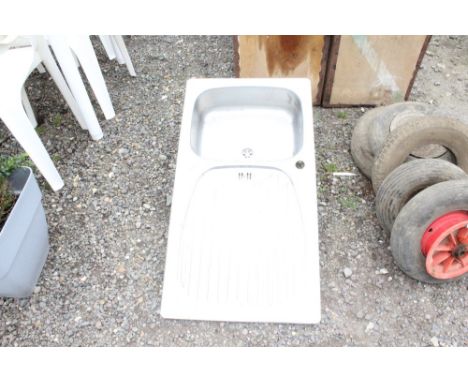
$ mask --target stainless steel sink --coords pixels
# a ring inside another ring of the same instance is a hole
[[[320,321],[320,308],[318,232],[316,199],[314,143],[310,81],[306,79],[200,79],[188,80],[181,128],[175,181],[172,202],[161,315],[167,318],[236,321],[255,321],[313,323]]]

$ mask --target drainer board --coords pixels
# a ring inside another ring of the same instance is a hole
[[[206,79],[188,81],[180,136],[178,157],[172,203],[161,313],[164,318],[258,322],[317,323],[320,319],[320,301],[314,145],[309,79]]]

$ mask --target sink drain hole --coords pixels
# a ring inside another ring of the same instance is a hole
[[[241,153],[244,158],[250,158],[252,157],[254,152],[253,151],[251,148],[245,148],[243,149],[242,149]]]

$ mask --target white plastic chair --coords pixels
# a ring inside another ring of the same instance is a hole
[[[107,35],[99,35],[99,38],[105,50],[107,55],[110,60],[116,59],[116,56],[113,43],[112,44],[111,36]]]
[[[66,35],[67,36],[52,35],[54,36],[47,36],[48,41],[55,55],[69,86],[71,91],[77,100],[87,123],[95,128],[90,130],[96,130],[98,125],[97,119],[92,109],[91,103],[85,93],[80,74],[76,67],[81,66],[93,91],[106,119],[110,119],[116,116],[112,104],[111,99],[94,51],[89,36]],[[133,65],[123,40],[122,36],[100,36],[107,54],[111,59],[116,58],[121,63],[126,63],[128,69],[131,75],[136,75]],[[69,50],[71,50],[73,60],[71,59]]]
[[[45,66],[60,90],[82,128],[87,129],[94,140],[102,139],[103,134],[77,67],[77,64],[81,65],[86,75],[100,105],[107,119],[114,117],[115,113],[91,43],[88,36],[66,36],[50,35],[46,39],[42,37],[26,38],[21,43],[27,45],[19,48],[6,51],[5,47],[11,45],[11,41],[3,38],[4,44],[0,41],[0,117],[5,123],[13,135],[23,147],[55,192],[63,186],[63,182],[34,128],[38,125],[35,116],[24,88],[24,82],[34,68],[42,72]],[[132,77],[136,75],[131,61],[121,36],[104,36],[107,44],[106,53],[115,55],[119,63],[125,63]],[[49,44],[53,51],[61,69],[59,69],[49,49]]]
[[[34,112],[29,101],[29,99],[25,90],[24,85],[21,90],[21,95],[23,107],[34,129],[35,128],[39,125],[38,124]]]
[[[109,93],[99,65],[94,49],[90,40],[89,36],[66,36],[66,40],[79,62],[86,76],[106,119],[110,119],[116,116]]]
[[[49,35],[47,39],[55,55],[69,86],[72,93],[76,99],[88,124],[95,126],[99,126],[94,110],[88,96],[80,74],[77,68],[75,57],[83,69],[86,76],[106,119],[110,119],[116,116],[113,108],[112,103],[93,48],[89,36],[69,36]],[[102,135],[93,139],[100,139]]]
[[[67,84],[76,101],[74,102],[79,110],[83,123],[79,123],[84,129],[88,129],[91,136],[94,140],[98,140],[102,138],[103,134],[91,102],[88,95],[77,66],[81,64],[103,112],[107,119],[113,118],[115,114],[105,82],[103,77],[92,46],[88,36],[55,36],[30,37],[26,36],[16,36],[15,40],[11,42],[11,46],[16,47],[24,47],[31,46],[31,39],[38,38],[47,43],[53,50]],[[25,92],[22,95],[25,109],[33,125],[37,125],[34,115]],[[38,65],[37,69],[41,72],[44,72],[42,66]]]
[[[33,46],[4,50],[0,55],[0,117],[15,138],[32,160],[55,192],[63,187],[64,183],[32,124],[25,109],[30,109],[29,101],[24,106],[24,83],[31,72],[42,62],[49,72],[56,83],[80,124],[84,124],[83,119],[77,107],[76,102],[67,85],[44,40],[37,37],[33,42]]]
[[[136,76],[136,73],[122,36],[120,35],[98,35],[109,59],[117,59],[119,64],[125,64],[131,76]]]

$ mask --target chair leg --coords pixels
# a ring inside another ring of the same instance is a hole
[[[43,65],[41,64],[39,64],[36,68],[39,72],[40,73],[42,74],[46,72],[46,71]]]
[[[116,58],[116,55],[114,50],[113,45],[108,35],[99,35],[99,38],[104,48],[109,59],[112,60]]]
[[[22,102],[24,109],[34,129],[35,128],[36,128],[38,124],[33,110],[26,92],[24,86],[23,86],[21,90],[21,94]]]
[[[39,52],[40,57],[47,69],[47,70],[53,79],[73,113],[80,125],[83,129],[87,129],[87,125],[83,117],[82,113],[76,100],[70,90],[47,45],[43,41],[42,43],[38,43],[37,48]]]
[[[85,88],[78,70],[75,65],[71,50],[64,40],[61,36],[53,35],[55,36],[49,36],[49,42],[61,66],[62,71],[71,91],[79,106],[82,113],[92,139],[97,140],[102,138],[103,134],[92,105]]]
[[[118,35],[114,36],[113,37],[113,38],[120,51],[122,55],[130,75],[132,76],[136,76],[136,73],[133,64],[129,55],[125,44],[122,36]]]
[[[4,99],[0,114],[1,118],[12,134],[38,168],[53,190],[57,191],[63,187],[64,183],[50,157],[36,132],[32,127],[31,123],[23,109],[20,98],[16,103],[9,102],[7,105]]]
[[[115,113],[107,87],[105,82],[91,42],[88,36],[73,36],[68,38],[71,47],[78,59],[100,106],[106,118],[109,119],[115,117]]]
[[[114,38],[114,36],[110,36],[110,40],[112,44],[114,51],[116,55],[117,62],[121,65],[125,63],[122,53],[119,47]]]
[[[76,67],[79,68],[80,66],[80,62],[77,56],[73,53],[72,55],[75,62]]]

